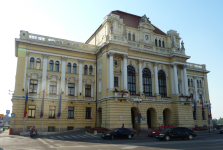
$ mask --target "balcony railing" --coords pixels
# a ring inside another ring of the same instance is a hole
[[[187,67],[189,68],[202,70],[206,70],[206,69],[205,65],[194,64],[192,63],[187,63]]]

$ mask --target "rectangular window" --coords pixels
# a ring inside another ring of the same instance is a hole
[[[49,118],[55,118],[55,106],[49,106]]]
[[[48,132],[55,132],[55,127],[48,127]]]
[[[29,93],[37,93],[37,85],[38,81],[36,80],[30,80]]]
[[[114,77],[114,87],[118,87],[118,77]]]
[[[203,100],[202,99],[202,94],[199,94],[199,98],[201,105],[202,103]]]
[[[91,119],[91,108],[86,108],[86,119]]]
[[[85,97],[91,97],[91,85],[85,85]]]
[[[67,127],[67,131],[72,130],[75,128],[73,127]]]
[[[28,118],[35,118],[35,106],[28,106]]]
[[[55,94],[56,96],[57,92],[57,82],[50,82],[50,86],[49,91],[50,94]]]
[[[74,117],[74,107],[68,107],[68,119],[73,119]]]
[[[75,84],[73,83],[68,83],[68,95],[71,96],[75,96],[74,92],[75,93],[74,91],[76,89],[74,88]]]

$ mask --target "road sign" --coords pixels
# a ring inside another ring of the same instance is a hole
[[[146,117],[142,117],[142,120],[145,120]]]
[[[10,110],[6,110],[6,114],[10,114]]]
[[[0,114],[0,117],[4,117],[4,114]]]
[[[0,120],[3,120],[3,117],[0,117]]]
[[[15,117],[15,113],[11,113],[11,117]]]
[[[2,123],[4,123],[0,121],[0,125]]]
[[[162,120],[162,117],[159,117],[159,120]]]

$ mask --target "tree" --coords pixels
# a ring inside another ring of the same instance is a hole
[[[216,119],[212,119],[212,123],[214,127],[215,126],[217,125],[217,121],[219,121],[215,118]]]

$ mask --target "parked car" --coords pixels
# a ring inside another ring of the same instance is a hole
[[[121,138],[125,138],[132,139],[130,138],[134,137],[134,132],[128,129],[124,128],[117,128],[119,129],[115,129],[106,133],[105,133],[100,136],[104,139],[108,139]]]
[[[161,140],[166,139],[164,140],[169,141],[171,139],[181,138],[182,139],[188,138],[189,140],[193,140],[194,137],[196,137],[196,135],[195,131],[192,130],[188,128],[184,127],[173,127],[175,128],[171,128],[163,132],[158,133],[156,136],[156,138]]]
[[[153,137],[155,137],[157,133],[163,132],[168,129],[176,126],[159,126],[161,127],[157,128],[154,130],[148,132],[148,136]]]
[[[220,129],[220,134],[223,134],[223,128]]]

